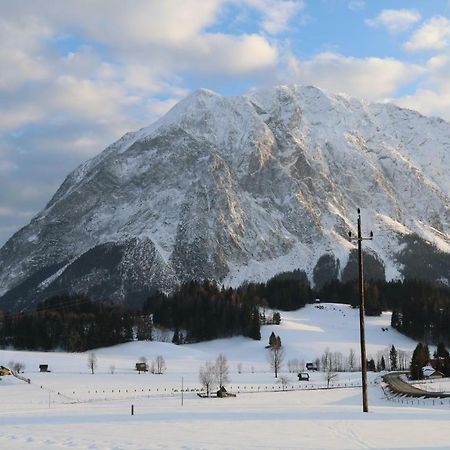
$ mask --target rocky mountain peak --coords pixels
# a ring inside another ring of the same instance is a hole
[[[0,251],[0,308],[28,308],[38,300],[63,291],[83,291],[99,298],[108,297],[118,301],[144,297],[153,289],[171,290],[177,283],[191,279],[210,278],[229,285],[236,285],[249,280],[263,281],[279,272],[297,269],[304,270],[312,282],[323,283],[331,277],[349,276],[353,245],[346,240],[347,230],[354,229],[357,206],[362,208],[365,225],[375,233],[375,239],[366,247],[376,273],[391,278],[421,276],[436,282],[449,283],[450,271],[450,123],[387,104],[372,104],[342,95],[333,95],[311,86],[279,86],[271,89],[254,90],[242,96],[226,97],[205,89],[196,91],[176,105],[163,117],[146,128],[127,134],[69,175],[44,210],[7,242]],[[422,270],[415,258],[419,251],[426,256],[430,270]]]

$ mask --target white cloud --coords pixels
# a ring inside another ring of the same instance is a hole
[[[367,19],[366,24],[372,27],[386,27],[390,33],[399,33],[407,30],[421,19],[420,13],[414,10],[402,9],[399,10],[387,9],[381,12],[378,16],[373,19]]]
[[[447,89],[442,92],[437,92],[433,90],[424,88],[419,88],[413,94],[405,96],[401,98],[391,100],[400,106],[418,111],[425,115],[430,115],[439,116],[448,120],[450,120],[449,107],[450,109],[450,90]]]
[[[360,58],[348,57],[334,53],[321,53],[310,59],[302,62],[292,56],[288,63],[288,77],[287,81],[318,86],[333,92],[343,92],[361,98],[372,100],[382,100],[385,96],[392,95],[402,85],[415,79],[423,72],[422,68],[416,65],[402,62],[392,58]]]
[[[0,18],[0,90],[9,91],[16,89],[25,81],[36,80],[41,80],[47,78],[49,74],[48,68],[44,60],[43,53],[45,52],[43,41],[50,36],[50,30],[40,19],[25,16],[20,18],[16,21],[8,21],[4,18]]]
[[[135,0],[131,3],[120,0],[69,0],[62,2],[56,2],[52,0],[34,0],[26,4],[26,11],[31,15],[38,17],[45,17],[54,29],[72,30],[82,34],[85,38],[120,48],[164,43],[168,45],[177,45],[184,42],[199,33],[206,27],[215,21],[224,0],[185,0],[181,2],[177,0]],[[17,18],[23,16],[25,7],[19,2],[5,2],[2,6],[2,13],[6,16]]]
[[[4,19],[0,19],[0,89],[6,93],[0,100],[0,130],[11,130],[40,121],[91,120],[95,123],[138,123],[129,116],[140,116],[140,121],[153,120],[157,110],[163,112],[168,104],[157,99],[162,95],[173,103],[188,92],[182,85],[183,79],[178,73],[187,73],[192,77],[203,74],[209,77],[224,76],[244,77],[277,66],[278,49],[262,36],[254,34],[238,34],[208,33],[204,29],[215,21],[224,0],[204,0],[199,9],[197,0],[176,1],[136,0],[131,7],[119,0],[110,0],[53,2],[49,0],[35,0],[27,5],[26,14],[22,4],[9,2],[1,6]],[[63,56],[55,52],[54,44],[70,37],[70,33],[84,44]],[[283,2],[283,10],[301,6],[299,2]],[[267,9],[272,0],[254,0]],[[151,112],[147,105],[153,98],[155,105]],[[97,48],[98,43],[107,46],[106,51]]]
[[[269,34],[277,34],[286,30],[289,26],[289,22],[293,20],[299,12],[305,8],[305,3],[301,0],[244,0],[248,5],[262,13],[263,16],[261,24],[261,28]]]
[[[124,81],[126,85],[149,93],[157,93],[162,91],[169,87],[168,85],[164,85],[160,80],[165,76],[152,66],[138,63],[136,64],[128,64],[123,68],[124,76]]]
[[[147,103],[147,109],[151,116],[156,118],[161,116],[170,110],[179,100],[178,98],[170,98],[163,100],[153,99]]]
[[[446,54],[440,54],[429,59],[425,67],[425,73],[423,80],[412,94],[391,100],[401,106],[416,110],[425,115],[436,115],[444,118],[450,121],[450,56]]]
[[[277,54],[276,48],[264,36],[252,34],[228,34],[207,32],[207,28],[217,20],[223,4],[234,0],[202,0],[199,8],[199,0],[163,0],[137,0],[131,5],[120,0],[110,0],[53,2],[49,0],[35,0],[26,7],[29,13],[45,24],[53,38],[69,30],[90,43],[91,47],[86,46],[67,56],[56,70],[60,73],[64,69],[70,76],[89,77],[88,70],[99,71],[94,66],[101,64],[93,48],[98,44],[106,46],[115,62],[128,67],[124,82],[129,81],[131,86],[152,91],[162,84],[165,77],[189,67],[191,73],[204,71],[209,74],[222,71],[228,74],[250,74],[276,62]],[[263,13],[262,28],[274,34],[284,29],[289,21],[304,6],[303,1],[243,0],[247,5]],[[9,23],[20,24],[24,8],[11,2],[5,5],[3,13],[9,16]],[[29,78],[19,79],[18,84],[40,74],[36,67],[29,71],[30,63],[37,51],[26,51],[28,64],[23,71]],[[242,57],[242,51],[252,52],[245,62]],[[33,43],[42,45],[42,39],[36,34]],[[0,74],[7,68],[0,62]],[[224,46],[224,50],[217,48],[219,44]],[[151,69],[142,70],[144,65]],[[232,55],[237,54],[238,62]]]
[[[414,33],[409,41],[404,44],[404,48],[408,51],[413,52],[431,50],[438,50],[443,49],[449,46],[450,38],[450,20],[442,16],[435,16],[427,21]]]
[[[64,111],[67,113],[79,115],[96,120],[103,121],[117,121],[121,117],[124,108],[138,101],[138,98],[129,95],[124,87],[117,83],[100,80],[94,80],[80,79],[67,75],[58,78],[53,86],[54,95],[45,104],[57,111]]]
[[[227,75],[236,76],[259,71],[275,66],[277,62],[278,52],[276,48],[268,43],[266,39],[261,36],[254,34],[250,35],[232,36],[221,34],[211,34],[199,37],[194,49],[191,49],[190,60],[190,70],[194,69],[212,73],[217,73],[221,75]]]
[[[10,131],[31,123],[35,123],[44,117],[45,115],[44,111],[38,106],[28,102],[19,102],[14,105],[8,105],[3,108],[0,107],[0,131]]]

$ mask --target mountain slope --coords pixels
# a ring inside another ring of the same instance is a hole
[[[7,242],[0,251],[0,307],[16,309],[29,306],[40,298],[65,290],[90,292],[96,297],[109,297],[118,301],[144,296],[152,289],[172,289],[175,283],[194,278],[211,278],[233,285],[249,280],[264,280],[280,271],[302,268],[312,279],[315,273],[325,273],[318,282],[325,283],[327,270],[322,270],[321,263],[334,261],[334,273],[343,274],[352,246],[345,237],[349,228],[354,230],[357,206],[362,208],[365,229],[373,229],[376,238],[366,246],[379,270],[389,278],[421,273],[420,267],[411,269],[417,252],[427,252],[432,269],[427,277],[447,284],[450,277],[450,124],[440,119],[424,117],[415,112],[387,104],[369,104],[340,95],[331,95],[313,87],[281,86],[272,89],[255,91],[240,97],[224,97],[208,90],[197,90],[151,126],[125,136],[69,175],[44,210]]]

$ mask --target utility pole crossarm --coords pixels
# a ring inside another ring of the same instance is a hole
[[[360,309],[359,307],[360,329],[361,361],[362,375],[362,390],[363,412],[368,412],[367,376],[367,363],[365,339],[365,325],[364,321],[365,317],[364,292],[364,279],[363,264],[362,241],[367,240],[373,240],[373,232],[371,231],[368,237],[363,237],[361,231],[361,219],[360,210],[358,207],[357,213],[358,211],[357,228],[358,232],[357,237],[353,237],[351,231],[348,232],[349,241],[357,241],[358,245],[358,255],[359,277],[358,276],[359,283]]]

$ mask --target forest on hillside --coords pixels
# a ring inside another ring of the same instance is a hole
[[[296,310],[319,299],[325,302],[343,303],[357,307],[359,303],[358,285],[356,281],[343,282],[336,280],[325,284],[319,289],[312,288],[304,272],[296,271],[277,275],[265,283],[247,283],[236,289],[223,287],[214,282],[204,281],[192,281],[181,286],[170,295],[158,292],[148,297],[140,310],[133,310],[125,305],[104,301],[94,301],[83,295],[64,295],[53,297],[39,304],[35,311],[15,314],[0,311],[0,347],[14,349],[83,351],[93,348],[108,346],[133,340],[152,340],[154,328],[171,330],[174,343],[178,344],[241,335],[257,340],[261,339],[260,326],[266,323],[277,323],[280,315],[266,317],[264,310]],[[431,344],[450,342],[450,290],[420,281],[407,280],[394,282],[372,281],[365,284],[366,315],[377,315],[386,310],[392,311],[392,326],[407,336]]]

